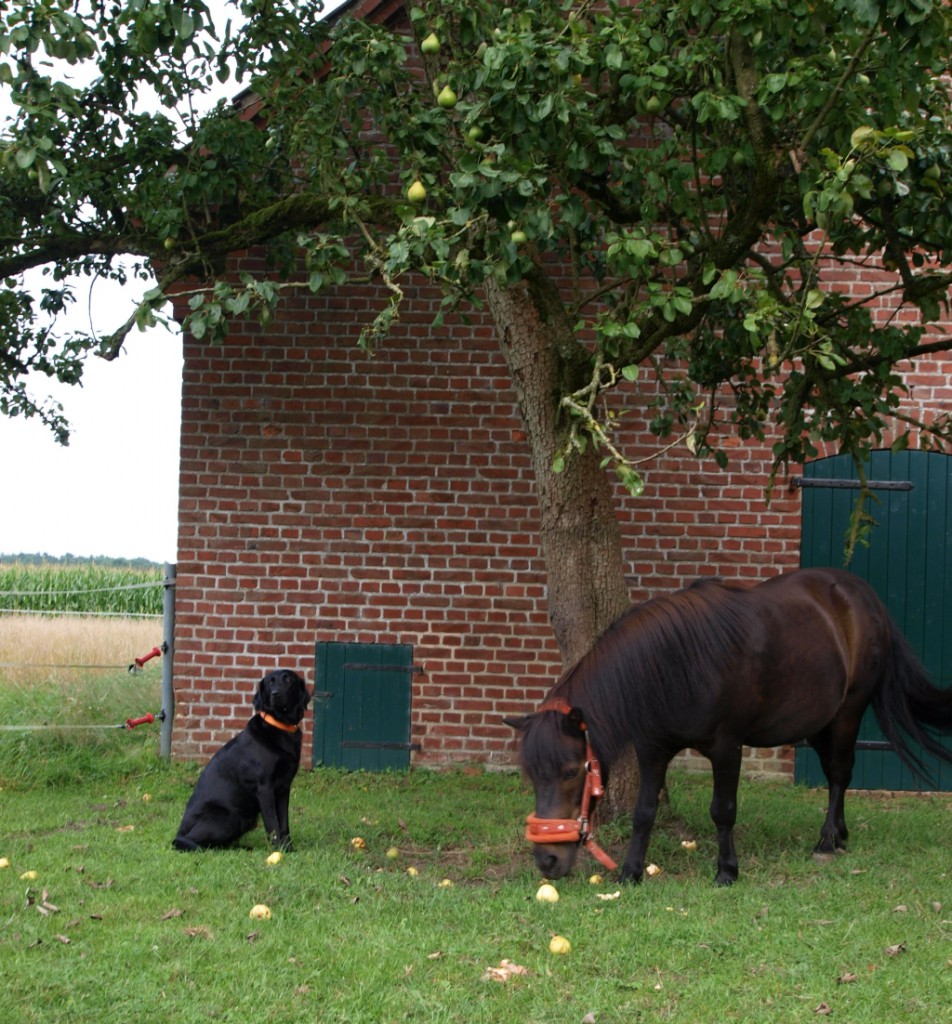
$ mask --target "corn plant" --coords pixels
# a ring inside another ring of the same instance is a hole
[[[0,612],[18,612],[73,613],[126,616],[161,615],[163,603],[163,570],[159,567],[119,566],[94,562],[61,563],[45,562],[32,564],[17,562],[0,563]]]

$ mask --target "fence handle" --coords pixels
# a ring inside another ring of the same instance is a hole
[[[154,722],[156,715],[149,713],[141,717],[127,719],[125,723],[125,728],[129,729],[133,729],[142,724],[150,724]]]
[[[139,669],[148,661],[162,654],[162,650],[158,645],[144,656],[135,658],[134,663],[129,666],[128,670],[130,674],[136,674]]]

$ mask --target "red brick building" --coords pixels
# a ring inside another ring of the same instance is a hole
[[[548,624],[534,487],[513,391],[488,314],[431,326],[441,296],[424,288],[411,289],[394,335],[371,358],[356,348],[359,332],[386,297],[371,286],[350,286],[311,297],[288,298],[270,328],[240,324],[220,348],[185,339],[174,669],[176,696],[173,755],[203,760],[246,722],[254,683],[274,664],[296,668],[315,684],[315,644],[399,645],[412,652],[406,679],[412,764],[435,765],[465,761],[505,767],[515,762],[515,739],[501,717],[531,709],[560,675],[560,659]],[[698,462],[681,446],[645,466],[646,494],[637,501],[618,490],[632,600],[685,585],[702,574],[755,580],[801,564],[801,490],[779,480],[769,507],[764,493],[770,465],[770,447],[735,443],[728,471]],[[952,361],[923,360],[910,377],[917,409],[947,411],[952,407]],[[626,427],[631,448],[649,455],[663,447],[635,414]],[[755,768],[790,774],[791,753],[758,752]],[[313,728],[308,727],[304,763],[311,764]],[[858,280],[842,282],[845,289],[866,287]]]

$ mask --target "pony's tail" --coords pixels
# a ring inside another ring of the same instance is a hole
[[[952,734],[952,689],[940,689],[934,685],[903,635],[894,624],[890,623],[891,645],[886,676],[872,699],[872,706],[881,730],[903,762],[926,782],[933,782],[914,744],[944,761],[952,764],[952,748],[942,744],[938,734]]]

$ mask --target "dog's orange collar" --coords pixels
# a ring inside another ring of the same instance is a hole
[[[259,712],[259,716],[268,724],[283,731],[291,733],[297,732],[301,730],[301,724],[291,725],[278,720],[269,714],[264,712]]]

